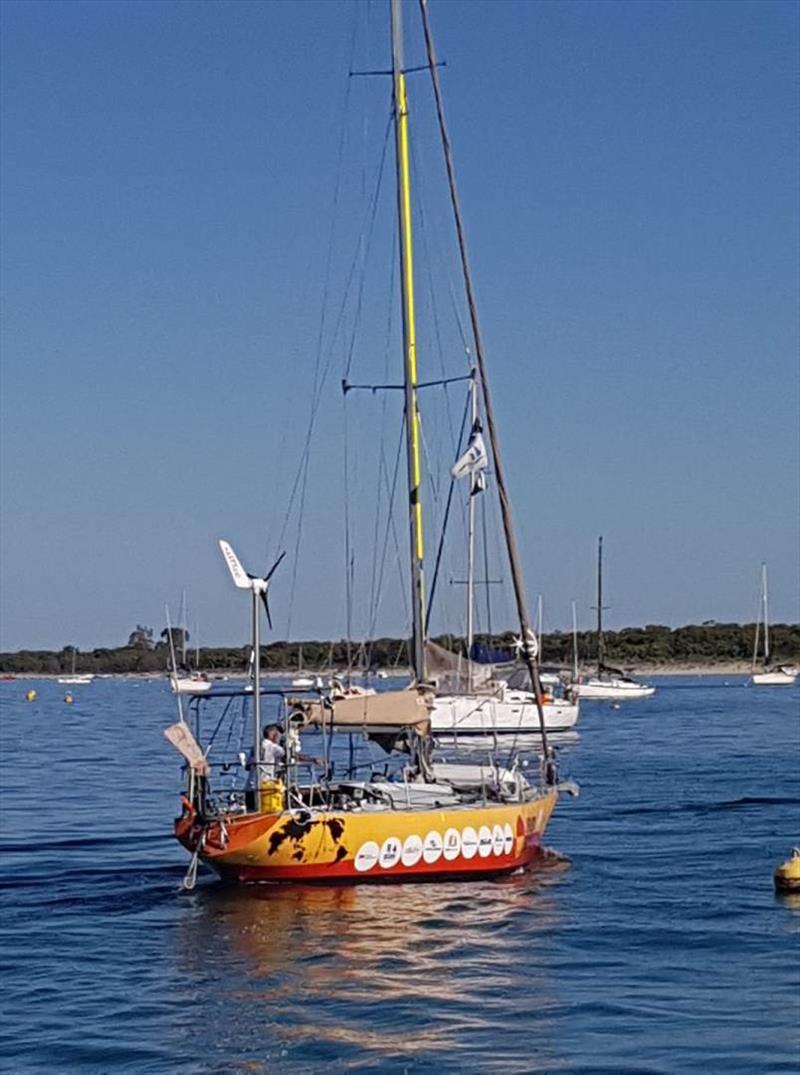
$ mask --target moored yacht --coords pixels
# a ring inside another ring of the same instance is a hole
[[[538,706],[527,669],[519,667],[501,677],[489,666],[483,666],[452,654],[429,641],[428,646],[428,660],[429,676],[437,687],[431,716],[432,732],[458,735],[509,734],[538,731],[540,724],[540,709],[544,719],[545,729],[549,732],[561,732],[573,728],[579,717],[579,705],[575,696],[557,683],[540,681],[541,689]]]
[[[767,578],[767,563],[761,562],[761,591],[759,615],[756,624],[751,680],[752,684],[758,686],[789,686],[794,684],[798,676],[798,669],[786,665],[776,666],[771,663],[769,629]],[[759,657],[760,629],[763,622],[763,654]]]
[[[605,665],[605,646],[602,623],[602,615],[603,609],[602,568],[603,536],[598,541],[597,598],[597,672],[587,679],[579,680],[575,688],[580,699],[607,700],[631,700],[649,697],[655,693],[655,686],[640,683],[631,676],[617,669]]]

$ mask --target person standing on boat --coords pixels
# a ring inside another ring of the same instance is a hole
[[[285,767],[287,762],[287,752],[285,747],[280,744],[281,734],[280,727],[274,723],[264,728],[263,737],[261,745],[261,779],[276,779]],[[296,736],[296,743],[292,743],[290,730],[289,754],[292,762],[297,761],[315,765],[324,769],[324,762],[319,758],[299,751],[299,736]]]
[[[287,750],[280,744],[281,732],[279,726],[274,723],[264,727],[262,740],[260,746],[260,760],[258,766],[258,778],[256,779],[256,767],[252,750],[248,764],[249,773],[246,793],[247,805],[250,810],[258,808],[263,812],[282,809],[285,788],[283,777],[287,762]],[[322,760],[303,753],[296,753],[293,760],[314,764],[323,768]],[[257,788],[260,794],[256,794]]]
[[[280,729],[276,724],[264,726],[260,749],[260,760],[257,767],[253,749],[249,752],[246,765],[248,774],[245,792],[248,810],[264,809],[265,800],[276,801],[278,795],[283,795],[283,781],[277,774],[285,769],[286,751],[280,743]],[[245,764],[245,757],[243,753],[240,760]],[[257,794],[260,789],[261,795]]]
[[[285,768],[286,752],[284,748],[280,743],[280,730],[278,725],[272,724],[264,727],[260,751],[261,756],[260,763],[260,781],[275,780],[278,776],[279,769]]]

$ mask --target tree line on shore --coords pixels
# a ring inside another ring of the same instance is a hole
[[[658,624],[605,632],[606,664],[633,667],[638,665],[695,663],[709,665],[717,663],[747,661],[752,657],[755,624],[719,624],[715,623],[672,628]],[[170,636],[166,628],[156,640],[151,629],[137,625],[125,646],[81,651],[69,644],[58,651],[34,650],[0,653],[0,674],[62,674],[72,672],[100,674],[163,673],[171,666]],[[365,644],[323,641],[278,641],[262,646],[261,659],[263,671],[307,670],[407,668],[408,661],[406,640],[382,637]],[[208,647],[187,652],[186,665],[204,670],[231,674],[246,672],[250,658],[250,646]],[[800,656],[800,624],[777,624],[769,628],[772,657],[777,662],[797,661]],[[541,637],[542,663],[569,666],[573,659],[573,637],[571,632],[552,632]],[[479,648],[491,653],[494,660],[514,657],[514,633],[508,632],[493,636],[481,635],[476,640]],[[584,665],[596,660],[597,642],[594,632],[580,632],[577,637],[579,662]],[[434,641],[454,652],[465,653],[465,639],[455,635],[435,637]],[[179,661],[190,636],[179,628],[172,628],[172,646]]]

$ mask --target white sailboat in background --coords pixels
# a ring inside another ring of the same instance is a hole
[[[179,694],[193,694],[204,693],[212,689],[212,681],[207,678],[204,673],[198,672],[192,672],[185,675],[174,675],[170,677],[171,692]]]
[[[62,684],[73,685],[86,685],[92,682],[95,676],[89,673],[83,674],[76,673],[76,665],[77,649],[73,648],[72,650],[71,673],[66,676],[58,677],[58,682]]]
[[[191,670],[188,665],[187,654],[187,643],[188,639],[186,591],[183,591],[181,606],[181,664],[179,668],[174,668],[170,676],[170,684],[172,692],[176,694],[193,694],[204,693],[212,689],[212,683],[206,675],[199,670],[199,638],[197,626],[195,629],[196,646],[195,651],[195,669]]]
[[[751,680],[753,684],[762,686],[791,685],[795,683],[798,673],[797,669],[784,666],[770,667],[767,573],[766,563],[762,562],[761,569],[761,593],[759,613],[756,624]],[[761,670],[757,671],[759,660],[760,626],[763,622],[763,654]]]
[[[291,681],[291,686],[298,689],[309,689],[314,687],[316,679],[307,674],[303,667],[303,646],[299,643],[298,656],[298,663],[297,674]]]
[[[598,542],[597,607],[597,671],[595,675],[577,685],[578,696],[583,699],[612,700],[638,699],[653,695],[656,687],[640,683],[620,670],[605,665],[605,651],[602,624],[602,557],[603,539],[601,535]]]
[[[540,728],[540,709],[546,731],[564,731],[572,728],[578,720],[579,710],[577,699],[571,697],[556,697],[554,685],[550,681],[538,700],[532,691],[528,670],[519,666],[507,679],[496,676],[493,667],[473,662],[475,586],[475,506],[477,498],[486,488],[486,469],[489,462],[478,411],[477,383],[473,369],[471,387],[471,435],[466,450],[450,470],[454,479],[469,477],[467,612],[466,658],[462,658],[428,642],[428,669],[437,685],[437,693],[431,717],[432,730],[436,733],[461,734],[511,734],[534,731]],[[542,605],[540,596],[535,637],[538,662],[542,623]],[[540,686],[545,684],[544,676],[540,673]]]

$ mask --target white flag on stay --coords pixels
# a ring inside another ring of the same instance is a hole
[[[451,475],[456,479],[477,474],[488,467],[488,456],[484,440],[481,432],[478,430],[472,433],[468,447],[451,469]]]

